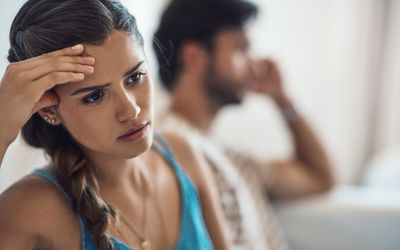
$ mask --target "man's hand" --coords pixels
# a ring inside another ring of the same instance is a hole
[[[258,60],[254,62],[254,79],[255,79],[254,83],[251,87],[251,91],[252,90],[258,93],[270,96],[274,100],[276,101],[279,106],[287,106],[289,99],[285,93],[281,75],[278,67],[275,62],[269,59],[261,59],[263,60]]]

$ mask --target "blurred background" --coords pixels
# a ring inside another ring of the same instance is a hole
[[[249,34],[254,54],[260,57],[270,57],[276,60],[281,69],[286,87],[302,114],[306,116],[321,137],[336,167],[336,175],[340,186],[325,196],[277,205],[279,215],[293,249],[400,249],[400,241],[396,235],[396,229],[400,228],[400,28],[400,0],[253,0],[261,9],[260,17],[251,25]],[[284,157],[292,152],[291,142],[280,116],[272,102],[254,95],[248,97],[243,106],[225,108],[214,125],[214,137],[223,143],[243,150],[258,157]],[[19,139],[8,149],[0,174],[0,192],[18,179],[46,162],[42,152],[30,149]],[[168,0],[122,0],[136,17],[146,41],[148,59],[153,67],[153,78],[158,82],[155,59],[151,46],[152,35],[158,23],[160,14]],[[0,74],[4,72],[7,63],[6,56],[9,48],[8,35],[12,19],[25,0],[0,2]],[[168,102],[166,95],[157,83],[157,111],[162,112]],[[365,233],[373,235],[366,240]],[[252,130],[243,129],[251,125]]]

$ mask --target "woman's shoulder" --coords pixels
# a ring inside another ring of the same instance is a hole
[[[194,145],[185,137],[175,132],[171,131],[163,131],[159,133],[159,139],[165,141],[167,145],[175,155],[185,155],[189,157],[193,157],[194,151]]]
[[[192,163],[196,161],[198,156],[193,144],[186,138],[179,134],[174,132],[168,131],[164,131],[160,133],[159,139],[165,141],[166,145],[170,150],[173,155],[178,161],[179,162],[183,161],[184,162]],[[184,166],[181,166],[186,169],[193,165],[194,164],[188,164]]]
[[[15,183],[3,192],[0,196],[0,209],[2,209],[12,205],[12,207],[16,208],[21,209],[21,211],[13,209],[16,212],[20,212],[21,214],[31,212],[36,210],[39,212],[51,206],[55,206],[57,207],[64,206],[68,204],[68,200],[64,197],[61,191],[53,184],[43,178],[37,176],[29,175]]]
[[[193,143],[185,137],[177,133],[169,131],[164,131],[160,133],[161,138],[165,140],[172,153],[179,164],[185,171],[193,181],[195,185],[199,188],[203,184],[204,172],[209,172],[210,168],[204,157],[204,156],[194,143]]]
[[[8,242],[17,239],[26,243],[39,241],[43,242],[47,239],[52,242],[62,242],[66,240],[59,236],[65,234],[65,232],[77,229],[79,238],[79,224],[69,204],[69,202],[60,190],[53,184],[42,178],[35,176],[27,176],[14,184],[0,195],[0,229],[0,242]],[[63,237],[68,239],[70,237]]]

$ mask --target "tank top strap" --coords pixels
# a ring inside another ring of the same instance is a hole
[[[170,167],[172,168],[176,175],[182,192],[185,193],[193,191],[190,189],[194,189],[196,193],[197,191],[192,182],[192,181],[180,165],[176,159],[170,148],[165,140],[157,133],[155,133],[154,136],[155,139],[152,148],[158,152],[167,162]]]
[[[183,170],[179,165],[166,141],[157,133],[155,133],[154,136],[154,141],[152,147],[155,150],[164,158],[173,169],[179,177],[183,172]]]
[[[71,205],[73,201],[72,199],[65,191],[60,184],[56,176],[49,171],[45,169],[41,168],[43,169],[37,169],[32,172],[29,176],[35,176],[40,177],[46,180],[54,185],[66,198],[69,202]],[[85,250],[97,250],[97,248],[91,238],[87,228],[86,222],[81,218],[80,219],[81,239],[82,249]]]
[[[204,219],[202,214],[200,201],[198,192],[192,181],[182,168],[173,155],[173,154],[166,142],[160,135],[155,133],[154,137],[155,139],[152,147],[166,160],[168,164],[174,171],[178,180],[181,192],[181,200],[182,204],[181,213],[181,225],[179,238],[174,250],[180,250],[192,249],[195,250],[212,250],[213,246],[205,226]]]
[[[174,156],[169,148],[169,147],[165,141],[161,136],[160,134],[156,133],[154,133],[154,139],[152,147],[157,151],[164,157],[166,158],[167,155]]]
[[[59,182],[56,176],[53,174],[48,170],[41,168],[43,169],[37,169],[32,172],[29,176],[36,176],[41,177],[51,183],[61,191],[61,192],[70,203],[72,203],[72,199],[69,196],[65,191]]]

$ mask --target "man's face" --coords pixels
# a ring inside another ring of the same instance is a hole
[[[252,60],[249,54],[249,42],[243,29],[233,29],[231,30],[225,30],[218,33],[215,38],[214,45],[214,50],[210,54],[209,66],[207,72],[205,80],[205,89],[209,97],[215,102],[222,106],[228,104],[232,104],[241,103],[243,99],[249,84],[251,83],[253,78],[252,67]]]
[[[75,83],[69,83],[56,88],[55,91],[59,99],[58,113],[63,125],[88,154],[95,157],[97,155],[129,159],[142,153],[150,147],[152,140],[153,100],[152,84],[147,71],[146,61],[141,46],[136,44],[133,36],[121,31],[114,31],[102,45],[96,46],[89,45],[85,46],[85,54],[94,57],[96,61],[93,74],[86,77],[83,81]],[[121,138],[124,135],[145,126],[141,133]]]

